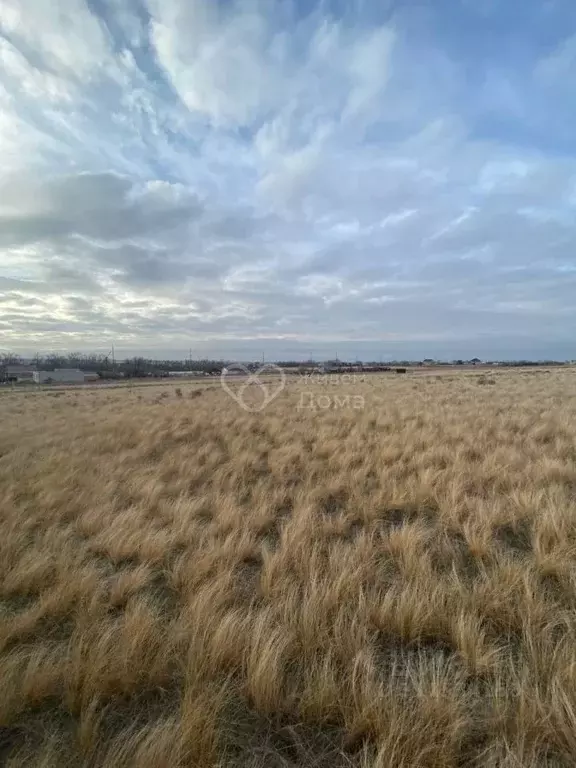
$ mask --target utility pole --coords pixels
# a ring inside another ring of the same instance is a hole
[[[190,347],[189,352],[189,361],[190,371],[192,371],[192,351]]]

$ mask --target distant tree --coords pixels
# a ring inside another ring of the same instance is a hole
[[[14,365],[21,364],[22,360],[19,355],[8,352],[0,354],[0,364],[3,366],[10,365]]]
[[[141,357],[135,357],[125,361],[121,367],[126,376],[139,377],[145,376],[147,371],[147,362],[145,358]]]
[[[107,356],[94,354],[82,355],[79,365],[81,369],[92,372],[97,372],[102,369],[105,369],[107,364]]]
[[[45,356],[44,361],[45,364],[48,369],[61,368],[66,367],[67,361],[67,357],[53,353],[52,353]]]
[[[83,357],[81,353],[75,352],[69,354],[66,364],[66,367],[76,368],[80,367]]]

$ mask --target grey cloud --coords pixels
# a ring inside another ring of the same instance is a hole
[[[94,304],[92,300],[83,297],[77,296],[67,296],[66,301],[71,310],[78,312],[89,312],[93,310]]]
[[[61,259],[55,261],[47,255],[45,260],[42,265],[41,270],[46,281],[43,285],[44,292],[48,293],[79,292],[93,295],[101,293],[104,290],[100,284],[88,270],[84,267],[79,268],[74,265],[66,263],[62,263]]]
[[[48,179],[40,183],[21,184],[16,194],[10,194],[11,208],[21,204],[24,211],[16,215],[0,215],[0,245],[5,247],[76,235],[107,241],[146,236],[150,233],[158,234],[195,220],[201,215],[201,207],[197,198],[189,193],[175,194],[172,185],[150,185],[141,189],[127,178],[110,173],[102,174],[81,174]],[[10,195],[8,184],[4,184],[0,196]]]
[[[0,294],[0,304],[10,305],[15,304],[22,308],[34,308],[48,306],[50,303],[37,296],[27,296],[18,292],[9,292],[5,294]]]
[[[120,270],[120,274],[114,276],[115,280],[134,285],[150,285],[173,282],[186,276],[187,272],[187,266],[175,260],[169,251],[161,250],[157,251],[136,246],[132,244],[125,244],[120,246],[106,247],[98,247],[87,250],[87,255],[95,264]]]

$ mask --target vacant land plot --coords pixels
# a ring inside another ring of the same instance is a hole
[[[0,762],[10,766],[87,766],[332,768],[574,766],[576,754],[576,370],[386,377],[316,383],[292,379],[261,413],[246,412],[224,389],[183,383],[177,387],[29,394],[0,392]],[[259,387],[239,393],[241,382],[230,385],[239,398],[258,397]]]

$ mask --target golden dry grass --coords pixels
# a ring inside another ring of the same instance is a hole
[[[332,768],[574,766],[576,754],[576,369],[549,372],[372,377],[343,385],[294,382],[261,413],[246,413],[217,385],[180,384],[181,396],[172,387],[0,394],[0,681],[0,762],[10,766],[91,766]],[[303,392],[327,396],[362,395],[365,408],[297,409]]]

